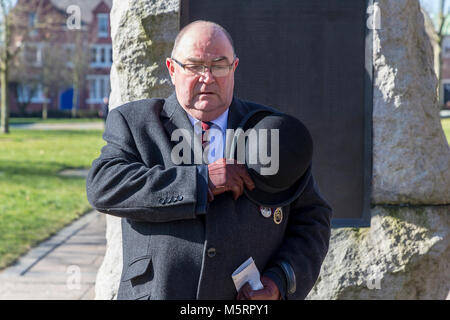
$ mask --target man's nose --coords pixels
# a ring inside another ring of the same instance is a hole
[[[201,74],[200,81],[204,82],[205,83],[211,83],[215,81],[215,79],[211,72],[211,71],[210,67],[205,67],[203,73]]]

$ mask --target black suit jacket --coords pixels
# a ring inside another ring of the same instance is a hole
[[[332,210],[320,194],[312,176],[301,195],[288,206],[283,207],[283,221],[278,225],[272,219],[263,217],[258,207],[243,195],[235,201],[230,193],[221,194],[208,204],[207,199],[208,173],[206,164],[173,164],[171,157],[171,150],[178,141],[170,141],[175,129],[184,129],[194,137],[193,127],[174,94],[166,99],[148,99],[128,103],[113,110],[109,113],[103,138],[107,143],[102,150],[100,157],[93,162],[87,180],[87,193],[89,202],[100,212],[122,217],[123,249],[123,268],[118,295],[119,299],[234,299],[237,293],[231,277],[232,272],[249,257],[253,257],[259,270],[276,282],[284,298],[291,299],[303,299],[313,287],[328,249]],[[246,114],[256,109],[267,109],[268,107],[233,98],[228,117],[228,128],[235,129]]]

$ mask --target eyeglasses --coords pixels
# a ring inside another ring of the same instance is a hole
[[[186,72],[197,75],[200,74],[204,75],[206,71],[207,67],[210,70],[211,74],[215,77],[223,77],[228,75],[235,61],[235,58],[233,61],[230,65],[215,65],[207,66],[199,64],[184,64],[173,58],[170,58],[183,68]]]

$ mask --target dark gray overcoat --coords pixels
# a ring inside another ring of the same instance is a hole
[[[303,299],[313,287],[328,249],[332,210],[320,194],[312,176],[301,195],[288,206],[283,207],[283,219],[280,225],[262,215],[258,206],[242,195],[235,202],[230,192],[219,195],[208,205],[207,199],[208,173],[206,165],[185,164],[175,165],[171,159],[172,147],[179,141],[171,141],[172,132],[178,128],[186,129],[193,135],[193,127],[173,93],[168,99],[148,99],[128,103],[109,112],[103,137],[107,143],[102,149],[101,154],[93,163],[87,179],[87,193],[89,202],[98,211],[122,218],[123,250],[123,268],[118,295],[118,299],[235,299],[237,294],[231,276],[232,272],[248,258],[253,257],[260,272],[273,279],[286,299]],[[228,128],[235,129],[246,114],[253,110],[267,107],[234,98],[228,114]]]

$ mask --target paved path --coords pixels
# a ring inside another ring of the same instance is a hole
[[[440,117],[443,118],[449,118],[450,116],[450,110],[441,110],[440,113]]]
[[[72,123],[68,122],[66,123],[43,123],[21,124],[10,124],[11,128],[21,129],[36,130],[104,130],[104,122],[98,122]]]
[[[95,211],[91,211],[30,251],[13,265],[0,272],[0,299],[31,300],[79,300],[94,299],[95,295],[94,287],[97,272],[103,260],[106,246],[105,232],[106,220],[104,215]]]

